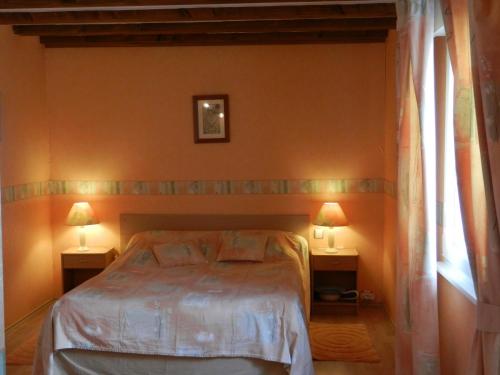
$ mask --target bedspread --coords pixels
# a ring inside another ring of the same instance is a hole
[[[288,364],[292,375],[308,375],[313,373],[306,318],[303,302],[303,274],[298,257],[288,256],[261,263],[235,262],[210,262],[206,264],[161,269],[149,248],[136,247],[127,252],[102,273],[71,291],[57,301],[44,325],[35,361],[35,373],[54,374],[53,351],[64,349],[80,349],[111,352],[196,357],[251,357]]]

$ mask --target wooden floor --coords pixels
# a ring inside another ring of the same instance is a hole
[[[44,318],[52,304],[52,303],[46,305],[13,327],[6,331],[5,337],[6,343],[6,353],[16,350],[25,340],[31,337],[36,333],[39,332]],[[7,366],[7,375],[31,375],[32,366]]]
[[[367,308],[360,308],[359,316],[314,316],[311,320],[323,322],[365,323],[379,355],[381,359],[381,363],[355,363],[323,361],[324,362],[315,361],[314,365],[317,375],[394,375],[394,329],[392,324],[388,319],[386,314],[381,308],[373,307]],[[24,321],[6,332],[6,348],[7,352],[14,350],[27,338],[40,329],[44,317],[48,310],[50,305],[49,305],[34,314]],[[31,366],[7,366],[7,375],[31,375]]]

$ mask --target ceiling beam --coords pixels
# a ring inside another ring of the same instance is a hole
[[[48,48],[95,47],[146,47],[169,46],[209,46],[232,45],[254,45],[277,44],[298,44],[353,43],[383,43],[388,33],[384,30],[373,31],[309,33],[261,33],[213,34],[200,34],[166,35],[140,35],[118,36],[56,36],[40,37],[40,41]]]
[[[372,2],[387,3],[394,3],[394,0],[294,0],[211,0],[0,0],[0,11],[4,10],[21,11],[46,11],[52,9],[67,9],[90,10],[97,8],[126,8],[155,7],[159,8],[164,7],[185,7],[211,5],[217,5],[238,4],[242,5],[261,4],[280,4],[293,3],[297,4],[330,3],[330,4],[343,3],[363,4]]]
[[[93,11],[52,12],[30,13],[20,12],[0,13],[0,24],[21,25],[52,24],[76,24],[166,22],[220,21],[263,20],[327,19],[376,18],[396,18],[395,4],[367,4],[365,5],[319,5],[297,6],[247,7],[198,8],[151,10]]]
[[[98,35],[164,35],[187,34],[230,33],[262,33],[285,32],[312,32],[358,30],[384,30],[394,28],[396,19],[358,19],[336,20],[301,20],[279,21],[244,21],[181,23],[165,23],[125,24],[103,25],[99,24],[89,25],[42,25],[14,26],[14,32],[19,35],[36,36],[75,36]]]

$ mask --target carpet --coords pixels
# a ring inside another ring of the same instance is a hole
[[[310,322],[309,329],[313,359],[321,361],[369,362],[380,362],[380,359],[374,347],[367,330],[366,326],[362,324],[326,323]]]
[[[34,335],[25,341],[15,350],[10,353],[7,353],[6,362],[7,365],[32,365],[35,353],[37,343],[38,335]]]

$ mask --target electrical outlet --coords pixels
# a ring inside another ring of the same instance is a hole
[[[314,228],[314,239],[323,239],[324,237],[324,230],[321,228]]]

